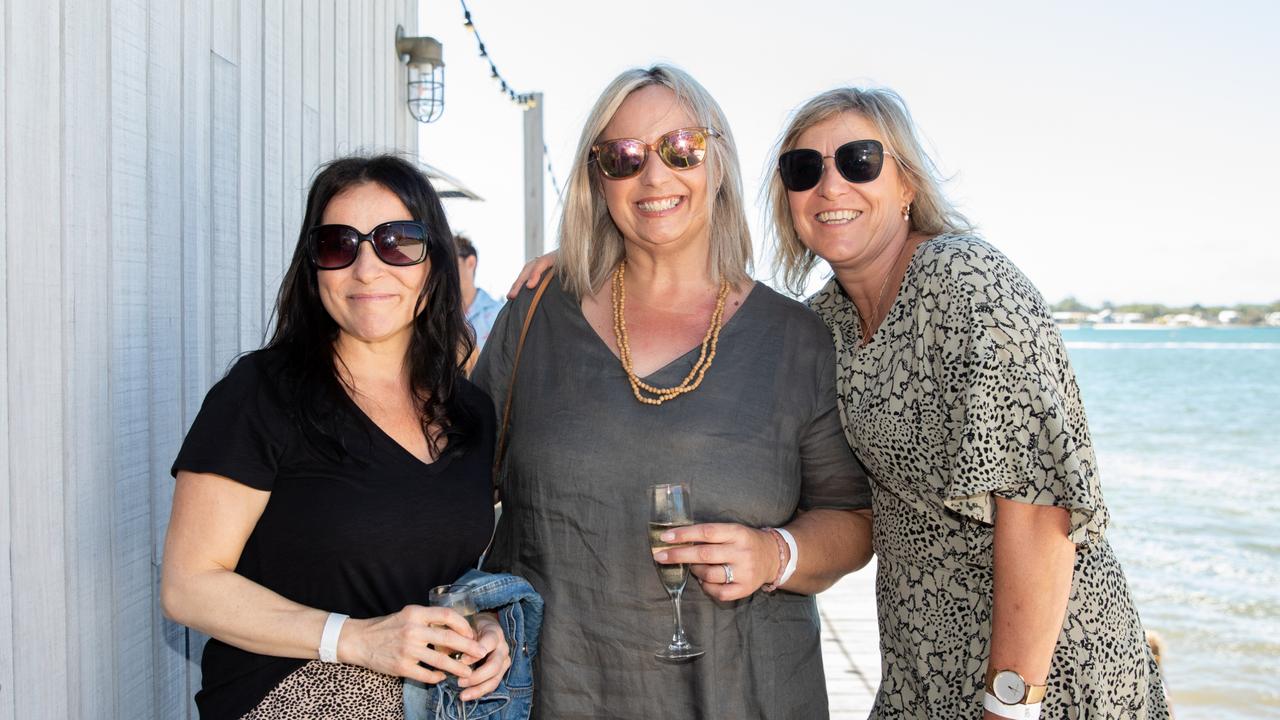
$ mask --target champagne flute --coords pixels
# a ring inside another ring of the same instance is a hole
[[[477,614],[477,609],[474,597],[469,587],[464,585],[440,585],[429,590],[428,601],[429,606],[449,608],[454,610],[465,618],[472,629],[474,634],[476,627],[475,619]],[[460,720],[467,720],[466,702],[459,698]],[[463,654],[460,650],[448,654],[451,659],[458,660],[462,658]],[[460,687],[458,691],[459,696],[462,691]]]
[[[670,529],[693,524],[690,507],[690,490],[687,484],[658,484],[650,487],[650,515],[648,531],[651,548],[657,550],[687,545],[687,543],[673,544],[661,540],[660,535]],[[655,561],[655,567],[662,583],[673,603],[674,625],[673,635],[667,647],[654,654],[660,659],[674,661],[692,660],[703,655],[705,651],[693,645],[688,639],[682,624],[681,599],[690,572],[686,564],[660,564]]]

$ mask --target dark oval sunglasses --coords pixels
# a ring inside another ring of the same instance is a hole
[[[379,224],[366,234],[346,225],[330,224],[313,227],[308,234],[308,250],[311,260],[319,270],[336,270],[350,266],[356,260],[360,243],[366,241],[370,243],[377,257],[384,263],[395,266],[412,266],[425,260],[428,241],[426,229],[422,223],[414,221],[393,221]]]
[[[684,170],[696,167],[705,160],[708,138],[722,136],[715,129],[698,127],[677,129],[662,135],[654,144],[648,144],[639,139],[625,138],[602,141],[591,147],[589,163],[594,162],[605,177],[612,179],[625,179],[638,174],[646,163],[650,150],[655,151],[664,164],[674,170]]]
[[[886,153],[878,140],[868,139],[849,142],[837,148],[833,156],[823,156],[819,151],[812,149],[796,149],[781,154],[778,163],[778,169],[782,183],[787,190],[797,192],[809,190],[818,184],[824,171],[824,160],[829,157],[833,158],[835,167],[843,178],[852,183],[865,183],[873,181],[880,175]]]

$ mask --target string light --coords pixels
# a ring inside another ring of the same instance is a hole
[[[549,149],[544,142],[544,156],[547,161],[546,169],[552,183],[553,189],[557,196],[557,204],[562,206],[563,196],[560,187],[551,164]]]
[[[537,104],[533,93],[518,93],[514,89],[501,74],[489,53],[477,29],[465,0],[460,0],[464,19],[464,27],[474,35],[476,39],[480,57],[487,61],[490,72],[490,78],[497,82],[501,92],[507,96],[509,100],[524,110],[533,109]],[[558,199],[558,203],[562,201],[562,194],[551,163],[551,157],[545,142],[543,147],[547,171]]]
[[[507,96],[510,101],[524,109],[530,109],[536,105],[532,93],[517,93],[514,89],[501,74],[489,53],[477,29],[465,0],[460,0],[463,11],[464,27],[475,35],[480,57],[487,61],[492,79],[498,82],[501,92]]]

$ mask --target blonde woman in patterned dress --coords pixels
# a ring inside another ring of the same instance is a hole
[[[1108,517],[1080,393],[1059,334],[1039,292],[1003,254],[973,234],[969,224],[945,199],[901,97],[888,90],[850,89],[826,92],[801,106],[777,146],[777,171],[766,188],[781,268],[790,287],[799,290],[818,259],[827,261],[835,277],[809,301],[835,337],[838,385],[845,436],[873,477],[877,587],[883,675],[872,718],[1168,718],[1162,685],[1122,571],[1105,537]]]

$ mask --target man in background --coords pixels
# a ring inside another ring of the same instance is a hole
[[[477,251],[470,239],[462,234],[455,234],[455,243],[457,248],[462,297],[467,321],[472,327],[475,334],[476,344],[475,351],[467,363],[467,368],[469,372],[486,340],[503,302],[496,300],[475,285],[475,277],[478,261]]]

